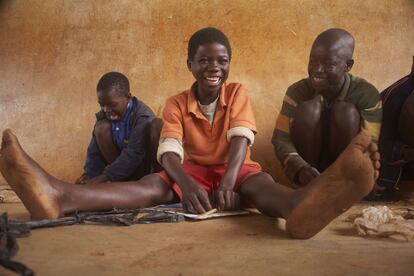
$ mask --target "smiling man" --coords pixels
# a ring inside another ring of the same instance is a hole
[[[294,186],[306,185],[334,162],[356,134],[365,129],[377,143],[381,125],[382,111],[380,95],[376,88],[366,81],[349,74],[353,64],[354,39],[350,33],[342,29],[328,29],[316,37],[311,49],[308,66],[308,78],[300,80],[289,87],[284,98],[281,112],[278,117],[272,139],[276,155],[282,164],[286,174]]]

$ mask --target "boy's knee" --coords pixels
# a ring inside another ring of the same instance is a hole
[[[401,112],[401,116],[406,117],[412,120],[413,118],[414,120],[414,93],[412,93],[405,101],[402,108]]]
[[[313,99],[313,100],[302,102],[304,103],[299,104],[296,110],[295,116],[294,120],[296,125],[301,124],[299,125],[309,126],[307,125],[312,126],[320,121],[322,108],[321,102],[319,100]]]
[[[298,105],[297,109],[296,107],[296,112],[295,117],[302,117],[299,119],[305,119],[303,120],[310,119],[319,119],[321,115],[322,109],[322,105],[320,101],[316,98],[309,101],[304,102]]]
[[[252,195],[258,192],[258,191],[262,191],[263,193],[263,187],[266,185],[275,185],[275,182],[273,178],[270,174],[263,172],[261,172],[251,176],[244,181],[241,186],[241,191],[243,194]]]
[[[361,118],[360,119],[360,114],[358,110],[354,104],[341,101],[340,101],[333,104],[331,112],[331,123],[339,127],[344,127],[347,129],[351,128],[352,129],[357,129],[359,130]]]
[[[100,120],[96,122],[94,129],[94,133],[95,137],[106,137],[112,133],[112,129],[110,121],[106,120]]]
[[[399,133],[402,138],[404,142],[410,146],[414,146],[414,130],[412,127],[412,123],[414,119],[414,93],[407,98],[402,107],[398,123],[398,127]]]
[[[150,174],[146,176],[145,176],[138,181],[139,185],[146,188],[145,189],[145,193],[148,198],[150,198],[156,202],[169,202],[173,200],[174,198],[174,193],[170,186],[166,183],[164,181],[161,177],[156,174]]]

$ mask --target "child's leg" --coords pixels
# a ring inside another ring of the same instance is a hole
[[[321,175],[310,182],[306,187],[294,190],[275,183],[271,177],[263,173],[254,175],[246,179],[241,185],[240,194],[252,201],[262,213],[270,216],[287,218],[287,230],[292,237],[299,238],[309,238],[316,234],[335,218],[365,196],[371,191],[378,176],[379,162],[379,156],[376,145],[371,142],[371,138],[364,133],[360,133],[352,140],[350,144],[334,163],[324,171]]]
[[[412,93],[405,101],[402,107],[401,111],[398,125],[399,129],[399,132],[404,142],[408,145],[412,147],[414,147],[414,129],[413,125],[414,117],[414,93]]]
[[[357,109],[353,104],[345,102],[335,102],[332,107],[330,114],[329,137],[329,143],[328,145],[329,149],[330,161],[333,162],[344,150],[350,143],[353,138],[357,135],[360,130],[360,122],[361,120],[360,115]]]
[[[158,162],[156,157],[160,138],[160,134],[162,129],[163,123],[162,119],[157,117],[152,120],[150,127],[150,142],[148,156],[149,156],[149,160],[151,167],[151,173],[156,172],[162,171],[162,167]]]
[[[120,152],[116,146],[113,141],[111,124],[109,120],[104,119],[96,122],[94,130],[94,135],[97,142],[98,147],[102,155],[107,163],[110,164],[119,156]]]
[[[301,103],[296,109],[295,117],[291,127],[290,134],[298,152],[302,158],[314,167],[318,165],[320,156],[322,141],[322,123],[321,118],[322,106],[319,97],[316,97],[315,99]]]
[[[22,201],[34,219],[55,218],[73,211],[86,211],[107,210],[115,207],[120,208],[141,208],[171,202],[174,198],[174,194],[170,187],[159,177],[155,175],[149,175],[137,182],[109,183],[103,183],[96,185],[91,184],[86,186],[68,184],[53,177],[45,171],[33,160],[26,154],[19,144],[16,136],[9,130],[5,130],[3,134],[2,145],[0,153],[0,171],[13,189]]]

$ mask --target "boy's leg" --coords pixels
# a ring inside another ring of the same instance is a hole
[[[334,103],[331,109],[330,115],[329,134],[328,143],[330,162],[333,162],[344,150],[350,143],[353,138],[359,133],[360,129],[361,120],[360,115],[357,109],[353,104],[341,101]]]
[[[119,156],[120,152],[116,146],[113,141],[112,134],[112,128],[110,120],[103,119],[105,120],[100,120],[96,122],[94,130],[94,136],[97,142],[98,147],[102,155],[107,163],[110,164]]]
[[[407,150],[406,156],[406,160],[414,160],[413,154],[414,150],[414,128],[412,127],[412,123],[414,120],[414,93],[411,94],[405,101],[402,107],[398,124],[399,132],[401,136],[403,141],[411,148]],[[404,167],[404,175],[405,179],[410,180],[414,180],[414,162],[411,162]]]
[[[301,103],[296,109],[295,117],[291,127],[290,134],[298,152],[302,158],[314,167],[318,166],[320,156],[322,141],[322,123],[321,119],[322,111],[322,106],[319,97],[317,97],[311,100]]]
[[[150,127],[150,143],[148,157],[149,155],[149,160],[151,168],[151,173],[156,172],[162,171],[162,167],[158,162],[156,157],[160,138],[160,134],[162,129],[163,123],[162,119],[157,117],[152,120]]]
[[[333,164],[329,167],[318,177],[313,180],[305,187],[295,190],[283,186],[274,182],[271,177],[263,173],[257,174],[247,178],[241,185],[240,191],[241,195],[252,201],[262,213],[275,217],[283,217],[287,219],[287,230],[293,238],[309,238],[316,234],[335,218],[365,196],[371,191],[378,176],[379,162],[379,154],[376,146],[368,135],[364,133],[360,133],[353,139],[349,145]]]
[[[399,132],[404,142],[411,147],[414,147],[414,129],[413,125],[414,117],[414,93],[411,93],[411,94],[405,101],[402,107],[398,124]]]
[[[1,151],[0,152],[0,170],[7,181],[22,201],[34,219],[55,218],[74,211],[86,211],[107,210],[115,207],[120,208],[139,208],[172,202],[174,198],[174,194],[170,187],[159,177],[155,175],[149,175],[137,182],[109,183],[93,184],[85,186],[68,184],[53,177],[45,171],[23,151],[15,135],[9,130],[5,130],[3,134]]]

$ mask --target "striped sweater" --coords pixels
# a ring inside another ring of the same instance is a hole
[[[280,161],[284,168],[285,173],[292,182],[299,170],[309,164],[298,154],[290,135],[290,127],[295,115],[296,107],[303,102],[320,96],[323,102],[323,97],[313,89],[309,79],[302,79],[289,87],[284,97],[281,111],[277,119],[275,128],[273,133],[272,142],[277,157]],[[336,101],[343,101],[354,104],[359,111],[361,118],[361,128],[371,134],[374,141],[377,142],[380,133],[382,114],[382,106],[380,96],[378,90],[372,85],[363,79],[355,77],[350,74],[346,74],[345,83]]]

